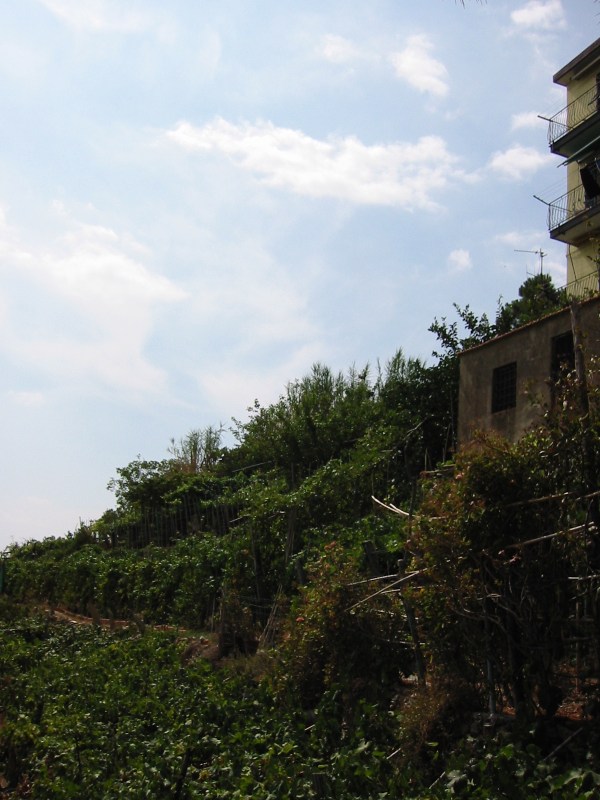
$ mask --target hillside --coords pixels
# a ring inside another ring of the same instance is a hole
[[[243,797],[276,798],[595,797],[600,783],[598,732],[600,632],[597,462],[600,431],[598,389],[566,374],[561,383],[559,401],[517,445],[483,436],[451,459],[455,365],[449,355],[432,367],[398,353],[383,369],[336,375],[320,364],[269,407],[252,406],[248,421],[235,423],[236,447],[223,448],[218,430],[193,431],[171,445],[165,461],[133,460],[111,482],[117,506],[68,536],[12,547],[6,554],[0,630],[0,788],[7,797]],[[53,608],[88,616],[90,624],[81,626]],[[582,388],[590,413],[582,413]]]

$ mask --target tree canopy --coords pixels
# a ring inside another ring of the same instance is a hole
[[[503,334],[523,325],[536,320],[547,314],[565,307],[568,302],[565,290],[555,287],[551,278],[548,274],[540,273],[529,278],[519,287],[518,298],[510,302],[499,305],[494,328],[495,335]]]

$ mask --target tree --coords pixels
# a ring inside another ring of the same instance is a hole
[[[555,287],[551,277],[543,272],[527,279],[519,289],[519,297],[511,302],[499,305],[495,325],[495,334],[499,335],[510,331],[560,309],[566,306],[568,302],[565,290]]]
[[[444,316],[440,321],[436,318],[428,330],[436,335],[441,346],[441,351],[433,350],[433,356],[437,358],[437,363],[430,371],[430,380],[433,390],[441,401],[447,417],[446,428],[452,432],[450,447],[455,444],[455,434],[457,426],[457,417],[459,382],[459,363],[458,356],[460,352],[495,336],[495,326],[489,322],[487,315],[477,316],[468,305],[462,308],[455,303],[454,308],[460,318],[449,324]]]
[[[304,475],[348,451],[369,426],[373,409],[372,397],[368,379],[368,367],[359,372],[352,368],[346,376],[342,373],[334,374],[329,367],[316,362],[309,374],[288,384],[284,393],[275,404],[262,408],[257,400],[250,410],[251,418],[243,423],[236,420],[235,436],[240,445],[228,453],[226,462],[232,469],[281,468],[286,471],[290,485],[294,485],[300,475]]]
[[[172,469],[169,461],[143,460],[139,457],[124,467],[117,468],[118,477],[111,479],[107,485],[108,490],[114,492],[116,498],[119,511],[124,512],[138,511],[158,504],[165,492],[165,484],[169,485]]]
[[[221,442],[223,430],[222,425],[218,428],[210,426],[203,429],[191,429],[187,435],[176,442],[175,438],[171,438],[171,445],[167,450],[173,457],[173,465],[184,472],[194,474],[211,469],[217,464],[222,455],[222,449]]]

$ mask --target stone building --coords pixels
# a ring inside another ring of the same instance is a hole
[[[548,137],[551,152],[562,157],[566,172],[567,193],[548,204],[548,225],[551,238],[565,243],[567,247],[567,296],[581,304],[579,327],[586,357],[600,356],[600,298],[599,294],[600,256],[600,39],[597,40],[556,73],[553,80],[567,89],[567,105],[549,120]],[[554,386],[561,364],[573,365],[574,359],[571,313],[569,307],[463,352],[460,357],[460,378],[458,424],[458,445],[464,445],[476,430],[495,431],[512,441],[518,439],[553,402]]]
[[[493,431],[512,441],[518,439],[553,404],[555,384],[562,367],[572,368],[574,363],[573,334],[570,308],[566,308],[465,351],[460,356],[460,375],[458,425],[458,445],[465,444],[476,430]],[[600,356],[600,297],[597,296],[581,302],[579,309],[580,325],[585,357],[589,363],[590,356]]]

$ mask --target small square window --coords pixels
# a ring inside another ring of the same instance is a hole
[[[492,379],[492,413],[494,413],[511,408],[516,407],[516,386],[517,366],[516,362],[512,362],[493,370]]]

